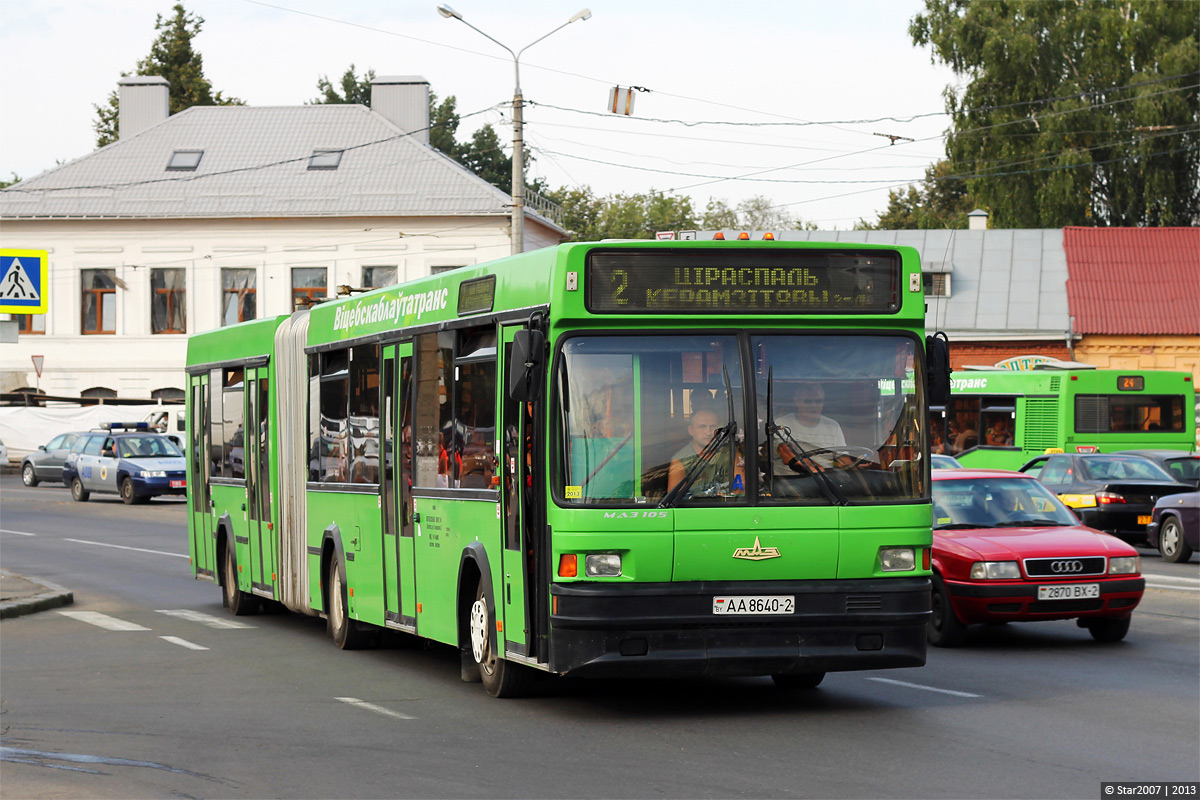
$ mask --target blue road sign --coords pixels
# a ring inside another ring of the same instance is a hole
[[[48,308],[49,281],[48,276],[48,252],[43,250],[0,249],[0,313],[33,314],[45,314]]]

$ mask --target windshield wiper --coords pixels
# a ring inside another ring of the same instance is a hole
[[[1037,518],[1039,519],[1017,520],[1009,520],[997,523],[992,527],[1059,527],[1064,526],[1064,523],[1054,520]]]
[[[815,468],[812,464],[810,453],[791,436],[790,429],[777,425],[774,420],[773,407],[773,366],[768,368],[767,407],[767,418],[764,426],[768,445],[766,455],[768,482],[773,488],[774,478],[774,460],[775,450],[774,439],[777,434],[797,456],[788,466],[796,470],[793,464],[798,464],[813,476],[818,486],[831,505],[846,505],[846,499],[823,471]]]
[[[976,529],[987,529],[997,527],[997,526],[989,524],[965,523],[951,523],[949,524],[935,525],[934,530]]]
[[[737,425],[733,407],[732,393],[727,368],[723,366],[728,408],[727,424],[715,431],[711,439],[700,452],[682,480],[665,495],[659,504],[660,508],[672,506],[687,492],[722,445],[728,440],[730,447],[730,481],[736,480],[736,461],[735,444]]]

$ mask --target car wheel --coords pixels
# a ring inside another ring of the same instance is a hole
[[[955,613],[943,580],[939,575],[934,574],[932,578],[931,617],[927,625],[927,639],[930,644],[940,647],[952,647],[962,644],[966,637],[967,626],[959,620]]]
[[[119,491],[121,500],[127,505],[131,505],[138,502],[138,498],[135,493],[132,481],[129,477],[125,477],[120,484]]]
[[[348,604],[347,589],[341,575],[340,562],[336,552],[330,560],[327,585],[329,594],[327,614],[327,626],[334,643],[339,649],[346,650],[361,649],[369,644],[369,638],[348,615]]]
[[[71,489],[72,498],[77,502],[84,502],[88,500],[90,496],[90,492],[84,488],[78,476],[72,480]]]
[[[26,462],[22,468],[22,480],[25,486],[29,487],[33,487],[37,486],[39,482],[33,464]]]
[[[1084,625],[1095,640],[1101,642],[1118,642],[1125,638],[1130,626],[1131,616],[1122,618],[1091,618],[1084,621]]]
[[[771,678],[777,688],[786,691],[798,691],[816,689],[823,680],[826,674],[825,672],[810,672],[808,673],[784,674],[772,674]]]
[[[474,602],[464,609],[471,656],[478,670],[484,688],[491,696],[501,698],[520,697],[528,691],[531,676],[524,667],[501,658],[492,648],[489,635],[496,627],[487,604],[482,577],[477,586]]]
[[[242,616],[254,614],[258,609],[260,600],[257,596],[241,591],[238,586],[237,577],[231,543],[227,544],[224,551],[223,568],[224,578],[222,586],[224,605],[229,608],[232,614],[236,616]]]
[[[1164,517],[1159,533],[1158,542],[1158,548],[1164,560],[1173,563],[1179,563],[1188,561],[1193,553],[1192,549],[1184,540],[1182,528],[1176,516]]]

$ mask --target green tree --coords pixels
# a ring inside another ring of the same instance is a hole
[[[862,219],[855,225],[856,229],[898,230],[903,229],[966,229],[968,225],[967,214],[978,206],[967,190],[967,181],[954,175],[950,161],[942,160],[926,169],[925,178],[920,188],[911,185],[902,190],[889,190],[889,201],[887,207],[873,223]]]
[[[193,47],[193,40],[200,32],[204,22],[203,18],[187,12],[182,3],[175,3],[171,18],[156,15],[155,28],[158,34],[147,57],[138,62],[133,74],[145,76],[158,75],[169,81],[169,113],[174,114],[196,105],[242,105],[243,101],[213,91],[211,83],[203,74],[202,56]],[[94,105],[97,116],[93,126],[97,136],[97,146],[101,147],[118,139],[119,99],[117,91],[112,91],[104,105]],[[131,73],[122,73],[123,78]]]
[[[703,228],[713,230],[726,230],[739,229],[749,231],[768,231],[773,232],[802,229],[813,230],[816,226],[790,214],[775,205],[771,199],[761,195],[757,195],[739,202],[736,207],[730,207],[728,203],[721,199],[710,199],[701,221]]]
[[[341,93],[333,86],[325,75],[321,76],[317,82],[317,88],[321,95],[309,102],[312,104],[359,104],[370,107],[371,91],[371,83],[375,77],[374,69],[368,69],[360,79],[356,74],[355,67],[352,62],[340,80]]]
[[[6,188],[20,182],[21,179],[14,170],[11,174],[11,178],[7,180],[0,179],[0,189]]]
[[[1196,3],[1146,0],[925,0],[925,9],[909,25],[914,44],[932,47],[932,58],[948,65],[968,83],[961,92],[946,88],[946,107],[952,119],[946,149],[956,174],[967,176],[967,188],[998,226],[1010,227],[1191,225],[1200,217],[1200,95],[1195,89],[1200,53],[1197,40]]]
[[[563,207],[563,226],[571,232],[571,241],[594,241],[606,238],[653,239],[657,231],[694,229],[698,227],[698,219],[691,198],[666,194],[652,190],[646,193],[618,194],[600,198],[587,186],[577,189],[562,188],[544,191],[545,196]]]

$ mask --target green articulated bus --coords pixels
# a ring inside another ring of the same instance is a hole
[[[972,369],[952,374],[950,402],[945,406],[931,405],[930,434],[933,451],[955,456],[966,467],[1017,469],[1031,459],[1046,452],[1091,453],[1141,449],[1196,450],[1195,389],[1190,373],[1176,371],[1087,369],[1040,365],[1029,371]]]
[[[930,604],[931,514],[927,433],[929,399],[949,391],[945,338],[925,337],[919,255],[912,248],[766,241],[570,243],[317,304],[310,309],[192,336],[188,352],[190,555],[196,577],[218,583],[233,614],[251,613],[265,601],[324,618],[338,648],[361,647],[389,628],[459,648],[464,680],[481,680],[493,696],[519,695],[535,671],[583,676],[771,675],[783,688],[812,688],[829,671],[921,666]]]

